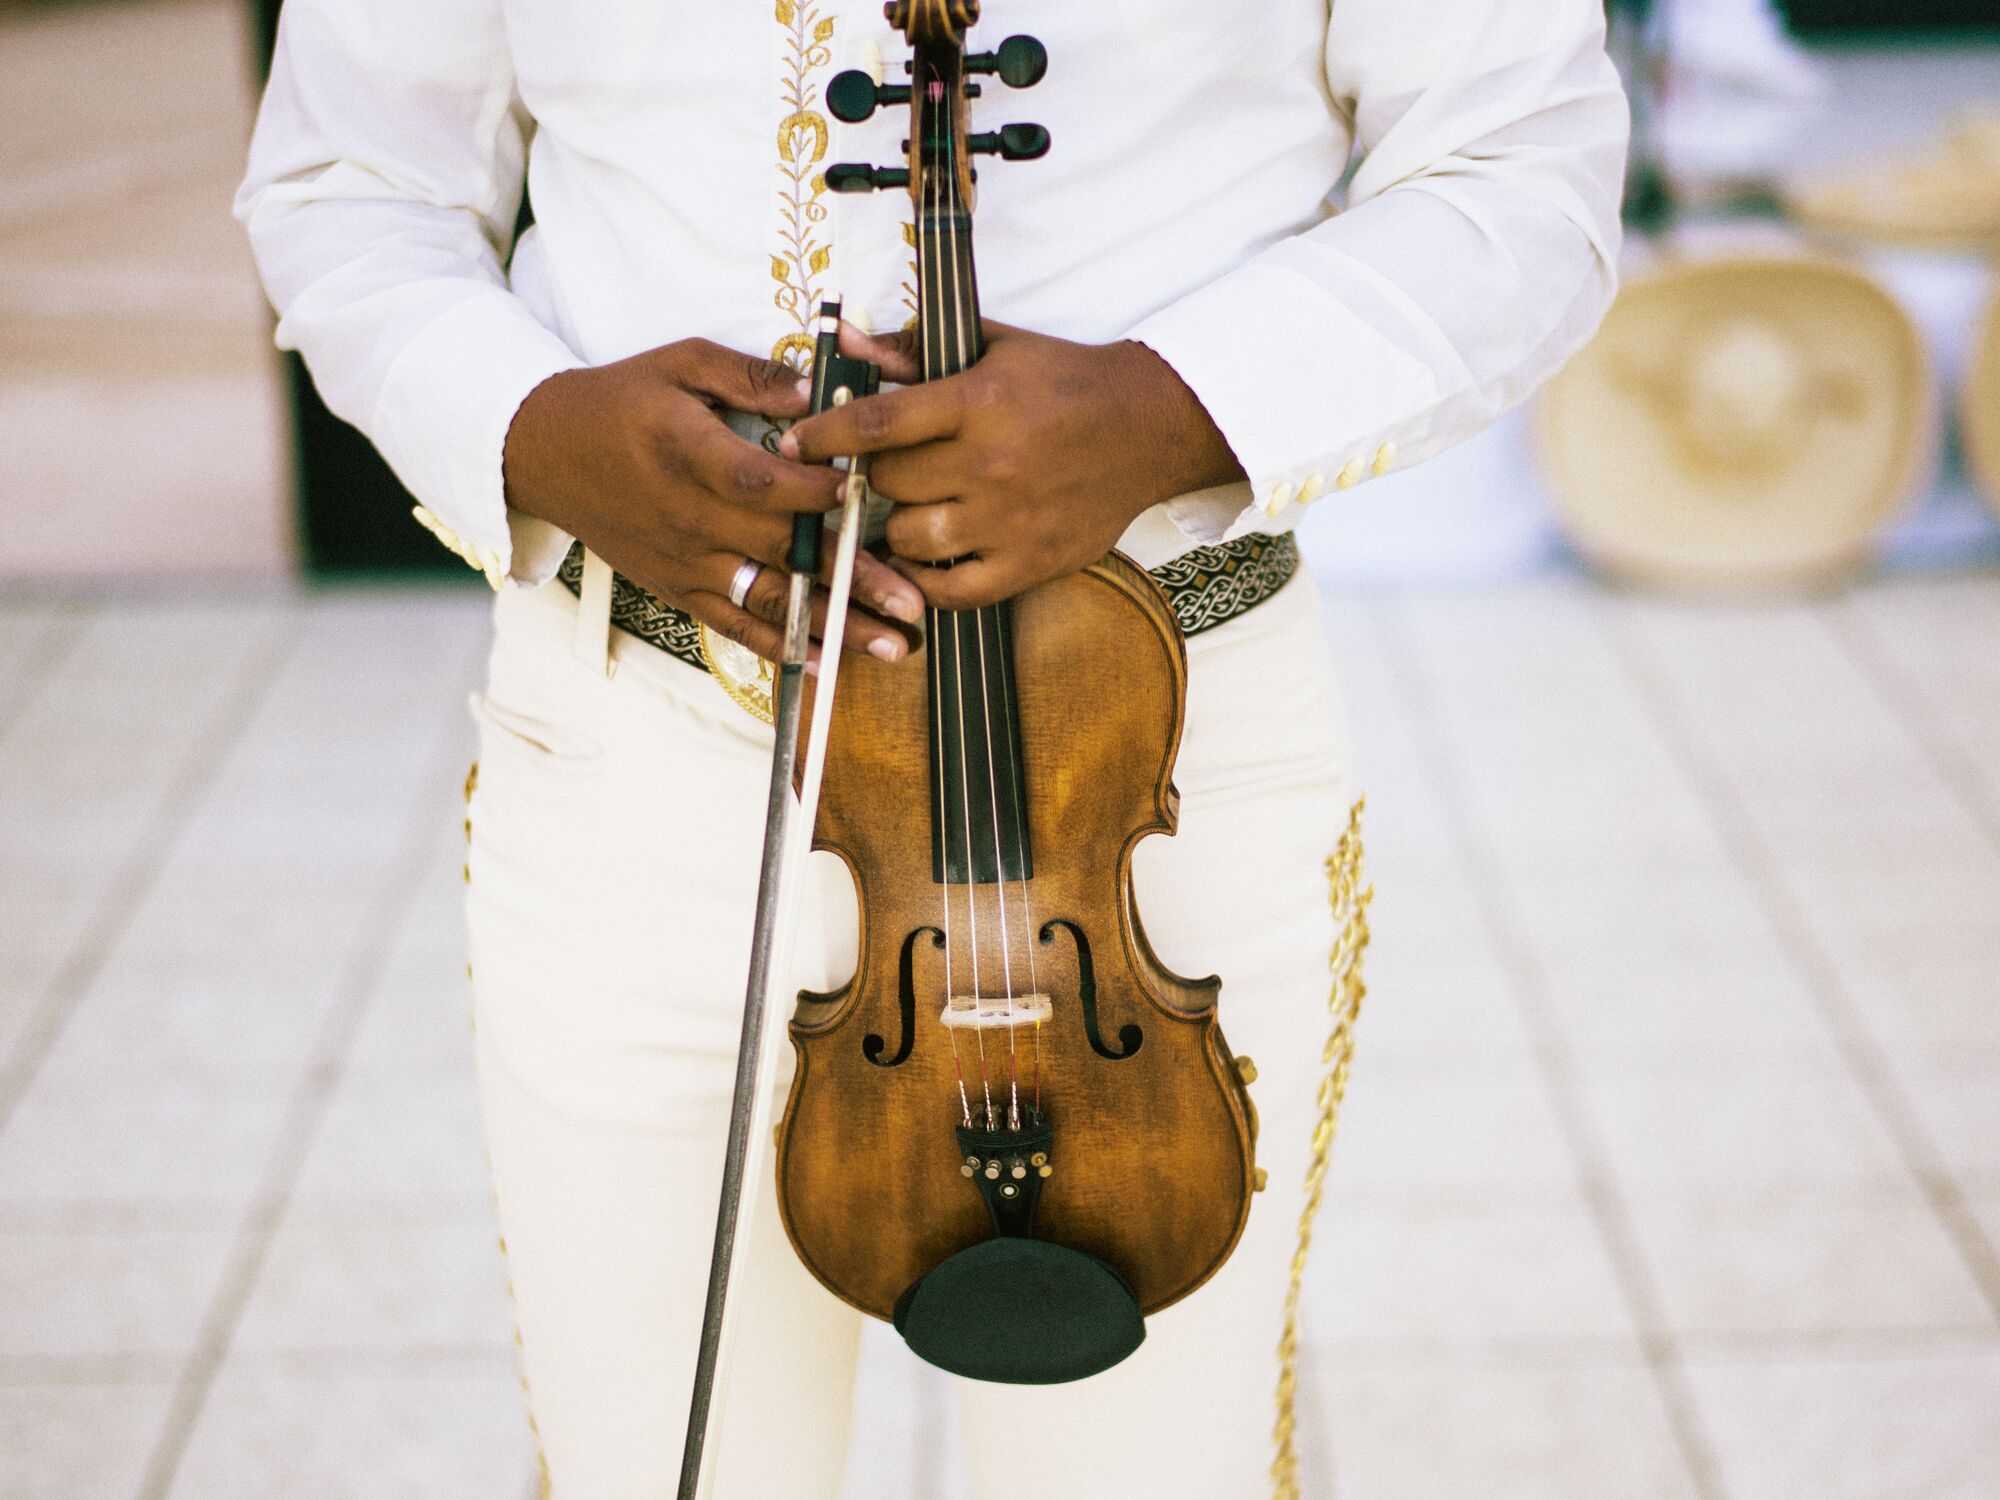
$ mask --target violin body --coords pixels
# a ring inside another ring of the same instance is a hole
[[[963,907],[983,900],[976,956],[988,992],[1010,968],[1017,989],[1030,941],[1036,993],[1047,996],[1046,1019],[982,1033],[990,1082],[1035,1049],[1037,1112],[1054,1131],[1032,1234],[1090,1254],[1117,1271],[1147,1315],[1194,1290],[1222,1264],[1242,1232],[1253,1187],[1254,1110],[1215,1017],[1219,979],[1187,980],[1166,970],[1148,944],[1133,894],[1131,857],[1143,836],[1174,831],[1178,803],[1171,777],[1185,712],[1186,650],[1168,604],[1145,572],[1117,553],[1079,574],[1040,586],[1012,602],[1011,637],[1032,877],[1020,884],[940,885],[933,857],[937,778],[929,731],[937,652],[952,616],[934,613],[926,646],[899,665],[858,658],[842,668],[815,844],[842,857],[855,882],[861,931],[856,975],[835,993],[801,995],[791,1026],[797,1066],[778,1141],[778,1193],[785,1226],[802,1260],[829,1290],[864,1311],[887,1319],[906,1290],[940,1263],[995,1233],[955,1136],[969,1046],[940,1021],[948,993],[964,989],[973,966]],[[949,899],[961,903],[948,979],[941,927]]]

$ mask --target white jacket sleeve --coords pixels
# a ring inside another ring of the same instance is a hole
[[[1207,543],[1256,528],[1291,504],[1427,457],[1471,435],[1527,396],[1591,336],[1615,292],[1618,208],[1629,116],[1618,78],[1604,51],[1602,0],[1331,0],[1325,74],[1336,106],[1350,113],[1361,158],[1344,212],[1287,239],[1142,321],[1129,335],[1159,352],[1200,398],[1251,478],[1249,506],[1239,485],[1171,501],[1170,512],[1186,534]]]
[[[528,123],[518,105],[498,0],[289,0],[283,10],[274,64],[237,201],[268,293],[279,313],[278,344],[301,352],[328,407],[368,435],[420,504],[418,519],[496,585],[507,573],[534,582],[552,572],[566,538],[521,516],[521,558],[504,499],[501,463],[505,434],[521,401],[542,379],[582,362],[507,289],[504,268],[522,189]]]

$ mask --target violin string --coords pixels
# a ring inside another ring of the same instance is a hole
[[[951,618],[954,664],[953,678],[959,734],[960,785],[963,816],[961,846],[965,858],[971,993],[975,1017],[974,1033],[978,1044],[981,1078],[988,1128],[993,1129],[995,1116],[985,1053],[984,1028],[976,1024],[977,1013],[983,1002],[983,987],[981,983],[976,873],[972,866],[970,783],[967,745],[968,731],[964,697],[964,680],[960,612],[952,611]]]
[[[1010,738],[1008,761],[1012,788],[1016,839],[1024,857],[1020,888],[1020,904],[1023,915],[1023,940],[1029,973],[1029,994],[1038,996],[1043,993],[1039,984],[1036,949],[1038,935],[1032,897],[1032,882],[1026,870],[1025,854],[1028,848],[1025,795],[1018,747]],[[1037,1009],[1033,1021],[1033,1106],[1038,1117],[1041,1110],[1042,1045],[1042,1013]],[[1008,724],[1016,722],[1009,673],[1002,671],[1003,708]],[[1011,631],[1003,624],[1001,638],[1003,661],[1012,659]]]
[[[1006,891],[1007,884],[1001,833],[991,707],[993,699],[988,677],[986,629],[988,611],[981,610],[977,621],[981,696],[985,706],[982,716],[985,725],[990,806],[996,869],[995,897],[999,908],[1003,980],[1006,990],[1010,1076],[1010,1128],[1020,1129],[1019,1062],[1011,962],[1011,940],[1007,914]],[[1001,739],[1007,738],[1003,725]]]
[[[957,988],[953,933],[954,921],[950,874],[950,803],[946,782],[946,765],[943,739],[945,700],[941,613],[936,607],[927,607],[926,618],[931,677],[931,731],[937,771],[937,816],[945,956],[944,1010],[949,1013]],[[948,1027],[955,1076],[960,1097],[962,1118],[968,1128],[973,1123],[958,1030]],[[929,317],[920,322],[924,379],[930,379],[939,368],[938,350]],[[927,293],[930,268],[923,269]],[[934,298],[925,297],[926,304],[934,304]],[[990,1115],[990,1096],[986,1105]]]
[[[948,1012],[956,983],[952,937],[953,915],[949,876],[948,800],[945,787],[945,768],[942,740],[944,694],[943,689],[938,610],[928,609],[927,616],[931,678],[931,732],[937,768],[938,792],[936,806],[939,823],[939,859],[944,878],[941,883],[945,966],[945,1001]],[[964,1125],[972,1126],[972,1116],[957,1028],[947,1028]]]
[[[948,1016],[957,988],[953,935],[953,908],[950,877],[950,804],[946,785],[943,737],[945,694],[943,678],[941,615],[935,607],[927,607],[926,618],[931,677],[931,732],[937,776],[937,800],[935,807],[945,950],[945,1011]],[[957,1029],[947,1027],[964,1123],[969,1128],[973,1123]],[[936,352],[928,318],[920,324],[924,378],[929,379],[936,370]],[[922,269],[927,293],[929,268]]]
[[[998,608],[982,608],[973,612],[980,684],[980,717],[986,762],[992,842],[995,859],[995,894],[999,923],[1000,951],[1007,1012],[1006,1032],[1009,1051],[1009,1122],[1012,1129],[1020,1128],[1019,1061],[1016,1026],[1016,994],[1012,977],[1012,941],[1006,898],[1007,883],[999,801],[993,709],[994,695],[989,668],[987,642],[989,623],[997,628]],[[949,305],[953,313],[958,359],[961,365],[974,348],[977,332],[971,321],[973,299],[967,284],[966,248],[961,239],[966,207],[960,202],[948,218],[950,254],[946,262],[952,281]],[[999,738],[1009,739],[1003,724]],[[964,108],[954,100],[953,108]]]
[[[965,856],[970,980],[986,1127],[993,1130],[996,1118],[986,1057],[984,1029],[975,1023],[983,995],[981,983],[976,881],[972,861],[968,728],[964,700],[961,612],[951,611],[953,683],[959,734],[960,783],[963,817],[961,846]],[[946,290],[945,273],[934,244],[925,278],[931,317],[924,320],[926,341],[934,341],[927,377],[945,371],[944,325],[938,320]],[[943,215],[942,172],[924,171],[924,227],[933,236]],[[933,110],[943,108],[942,80],[934,75],[924,91]],[[919,140],[928,135],[933,123],[926,117]],[[950,869],[948,856],[945,872],[949,900]],[[920,149],[920,157],[929,154],[927,141]],[[953,998],[948,989],[947,1007]]]
[[[981,611],[980,633],[982,686],[989,706],[993,698],[986,684],[986,626],[989,615],[1001,664],[998,672],[1003,716],[1001,738],[1006,754],[1008,779],[1013,796],[1013,816],[1017,855],[1025,869],[1020,878],[1021,934],[1031,996],[1040,995],[1035,949],[1034,920],[1025,866],[1027,846],[1025,808],[1010,679],[1011,642],[1005,604]],[[1007,973],[1010,1060],[1014,1072],[1016,1129],[1019,1121],[1017,1036],[1011,962],[1011,943],[1006,924],[1006,873],[1004,861],[999,859],[1001,811],[996,783],[993,788],[993,811],[996,858],[996,895],[1002,911],[1003,956],[1010,966]],[[962,295],[953,300],[960,320],[960,336],[970,348],[980,335],[973,317],[975,297]],[[1040,1105],[1041,1016],[1035,1011],[1034,1092],[1036,1110]],[[971,267],[969,247],[953,258],[954,272]],[[989,719],[988,748],[989,780],[994,776],[994,749]]]

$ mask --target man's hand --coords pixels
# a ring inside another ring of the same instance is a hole
[[[505,440],[503,465],[508,503],[581,539],[620,572],[769,660],[780,657],[787,588],[785,567],[793,514],[836,507],[840,477],[834,470],[773,455],[729,430],[719,413],[724,407],[779,419],[801,417],[809,406],[809,386],[790,368],[695,339],[671,344],[613,364],[557,374],[536,388],[520,406]],[[914,623],[922,618],[923,596],[891,567],[864,552],[857,557],[853,597],[881,614]],[[848,645],[892,661],[908,651],[903,633],[863,610],[853,609],[845,638]],[[746,557],[766,564],[741,609],[727,599],[731,581]],[[824,632],[824,588],[816,592],[813,633]]]
[[[798,423],[781,441],[779,453],[811,462],[842,454],[873,453],[871,484],[898,505],[887,524],[896,563],[938,608],[960,609],[987,605],[1091,564],[1109,552],[1130,522],[1149,506],[1175,495],[1241,478],[1244,472],[1197,398],[1161,358],[1139,343],[1085,345],[988,323],[986,356],[963,374],[858,400]],[[843,350],[880,363],[885,380],[915,382],[919,373],[910,341],[870,338],[850,329],[843,333]]]

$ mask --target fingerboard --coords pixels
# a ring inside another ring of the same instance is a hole
[[[927,610],[931,687],[930,739],[934,879],[941,883],[1021,881],[1033,875],[1014,666],[1011,604],[962,611]],[[930,381],[961,373],[983,355],[969,204],[961,188],[962,49],[927,45],[916,48],[913,70],[913,149],[922,377]]]

